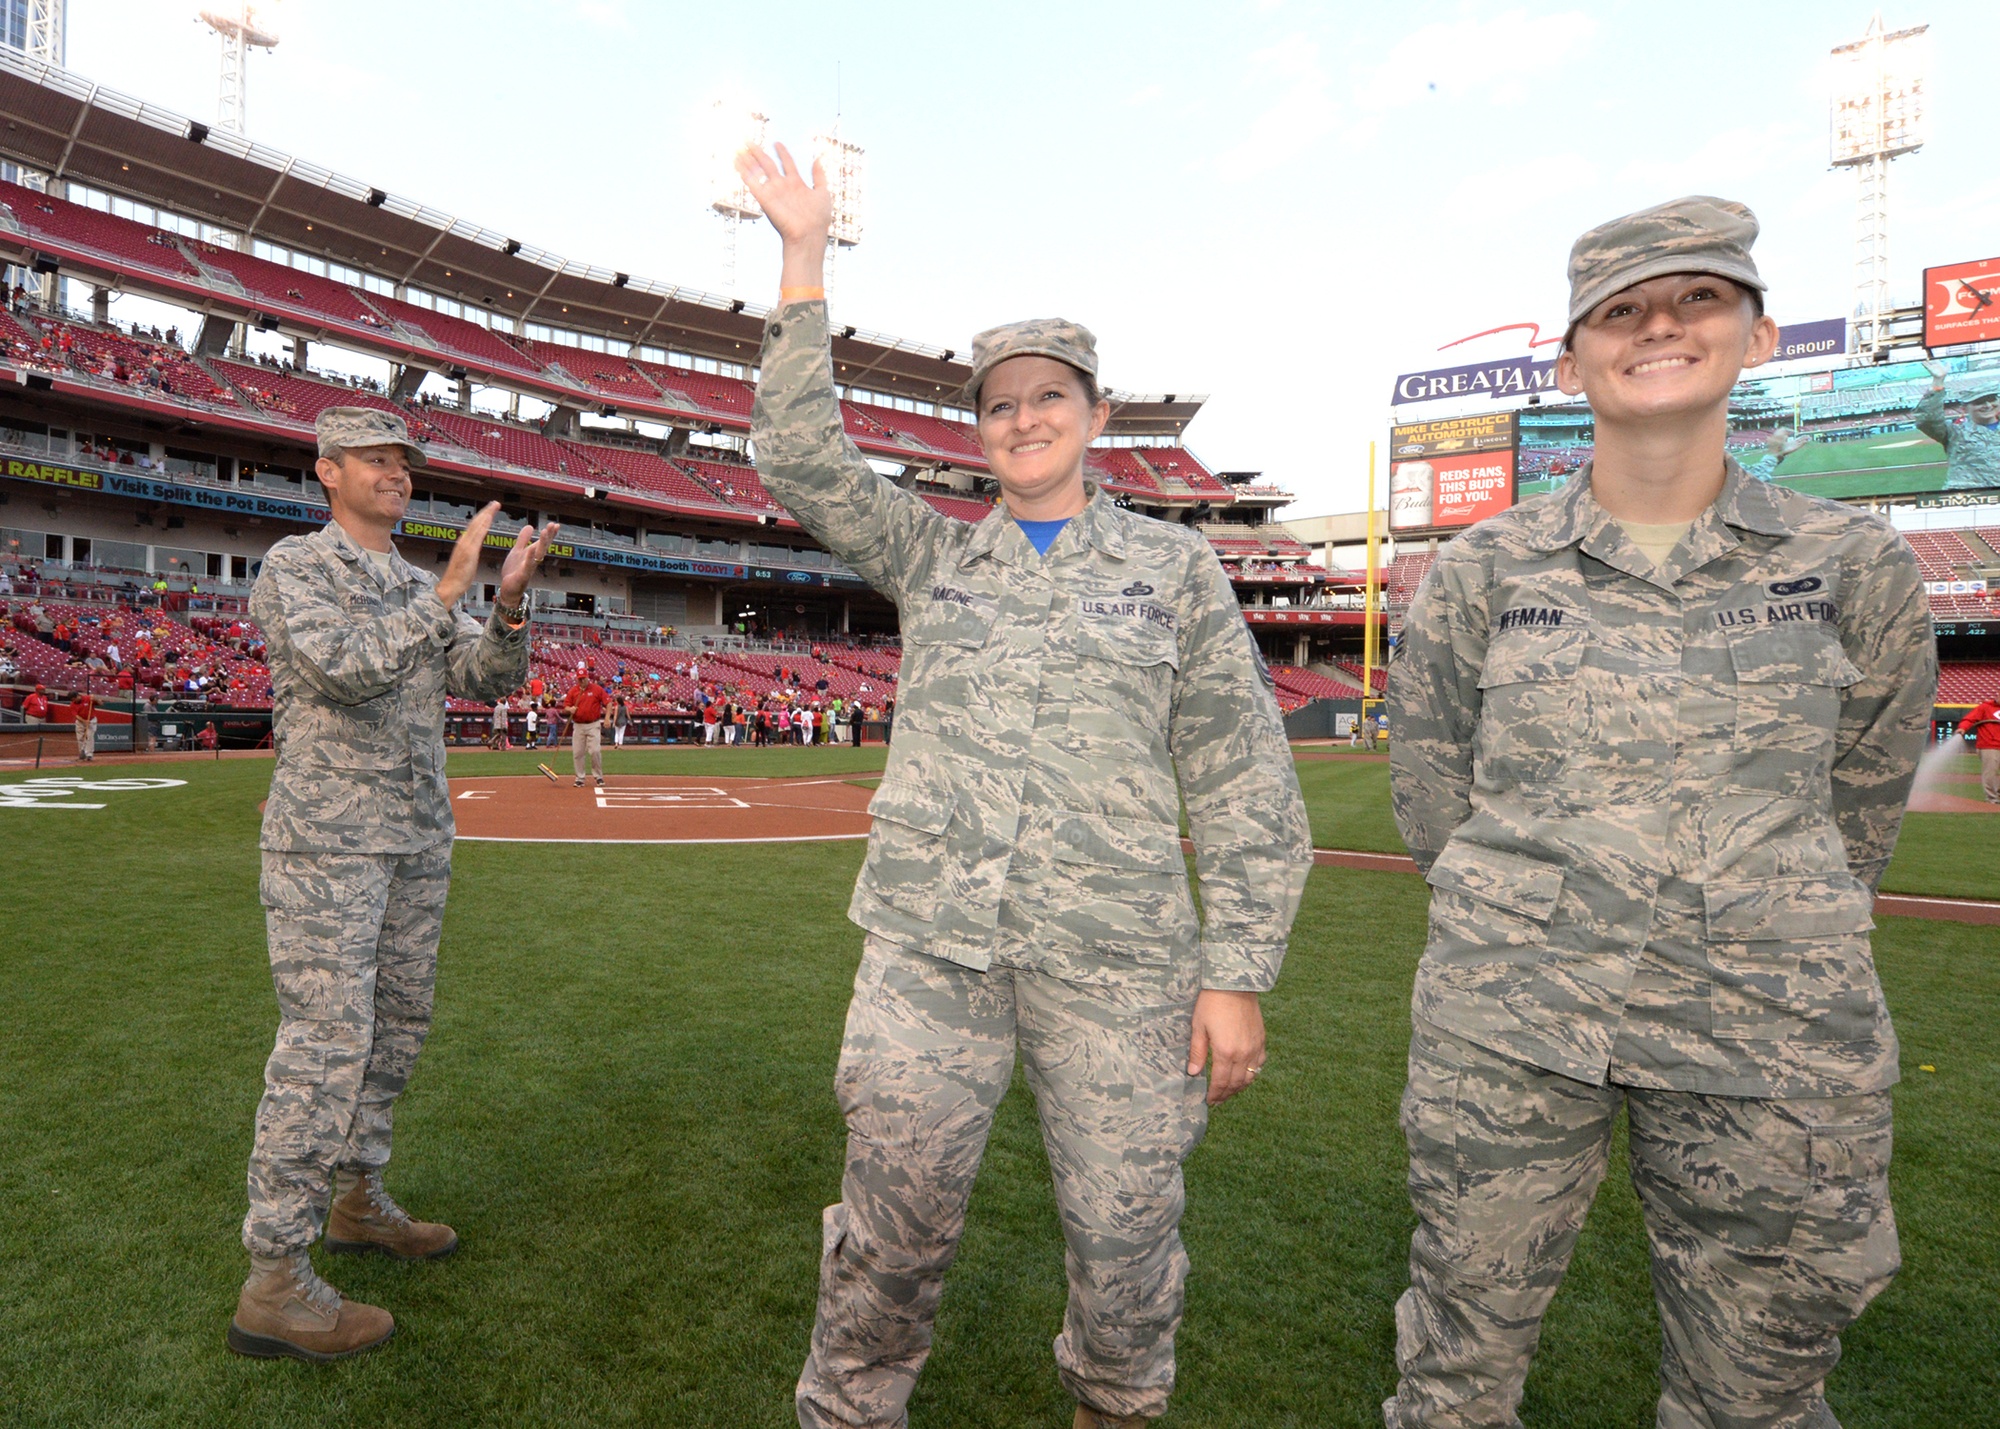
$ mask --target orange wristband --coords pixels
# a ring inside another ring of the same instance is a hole
[[[780,292],[781,302],[821,300],[825,299],[825,289],[821,286],[801,286],[797,287],[781,287]]]

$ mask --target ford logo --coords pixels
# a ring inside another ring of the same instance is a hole
[[[1772,596],[1788,596],[1808,594],[1823,589],[1824,581],[1818,577],[1806,577],[1796,580],[1772,583],[1768,588]]]
[[[812,584],[815,578],[809,573],[795,570],[786,572],[786,580],[793,583],[802,584]]]

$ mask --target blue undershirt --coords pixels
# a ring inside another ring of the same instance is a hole
[[[1039,554],[1045,556],[1049,548],[1071,518],[1040,521],[1032,521],[1016,518],[1016,523]]]

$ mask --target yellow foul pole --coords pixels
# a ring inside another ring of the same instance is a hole
[[[1372,680],[1378,659],[1378,643],[1376,613],[1379,607],[1379,562],[1376,515],[1376,444],[1372,440],[1369,444],[1366,543],[1366,568],[1364,602],[1364,650],[1363,717],[1366,717],[1373,690]]]

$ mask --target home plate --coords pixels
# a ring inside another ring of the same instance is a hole
[[[871,823],[865,809],[873,790],[837,778],[743,779],[630,775],[608,777],[604,786],[576,787],[567,780],[554,784],[536,775],[458,778],[449,780],[459,840],[514,842],[725,843],[818,841],[865,838]]]

